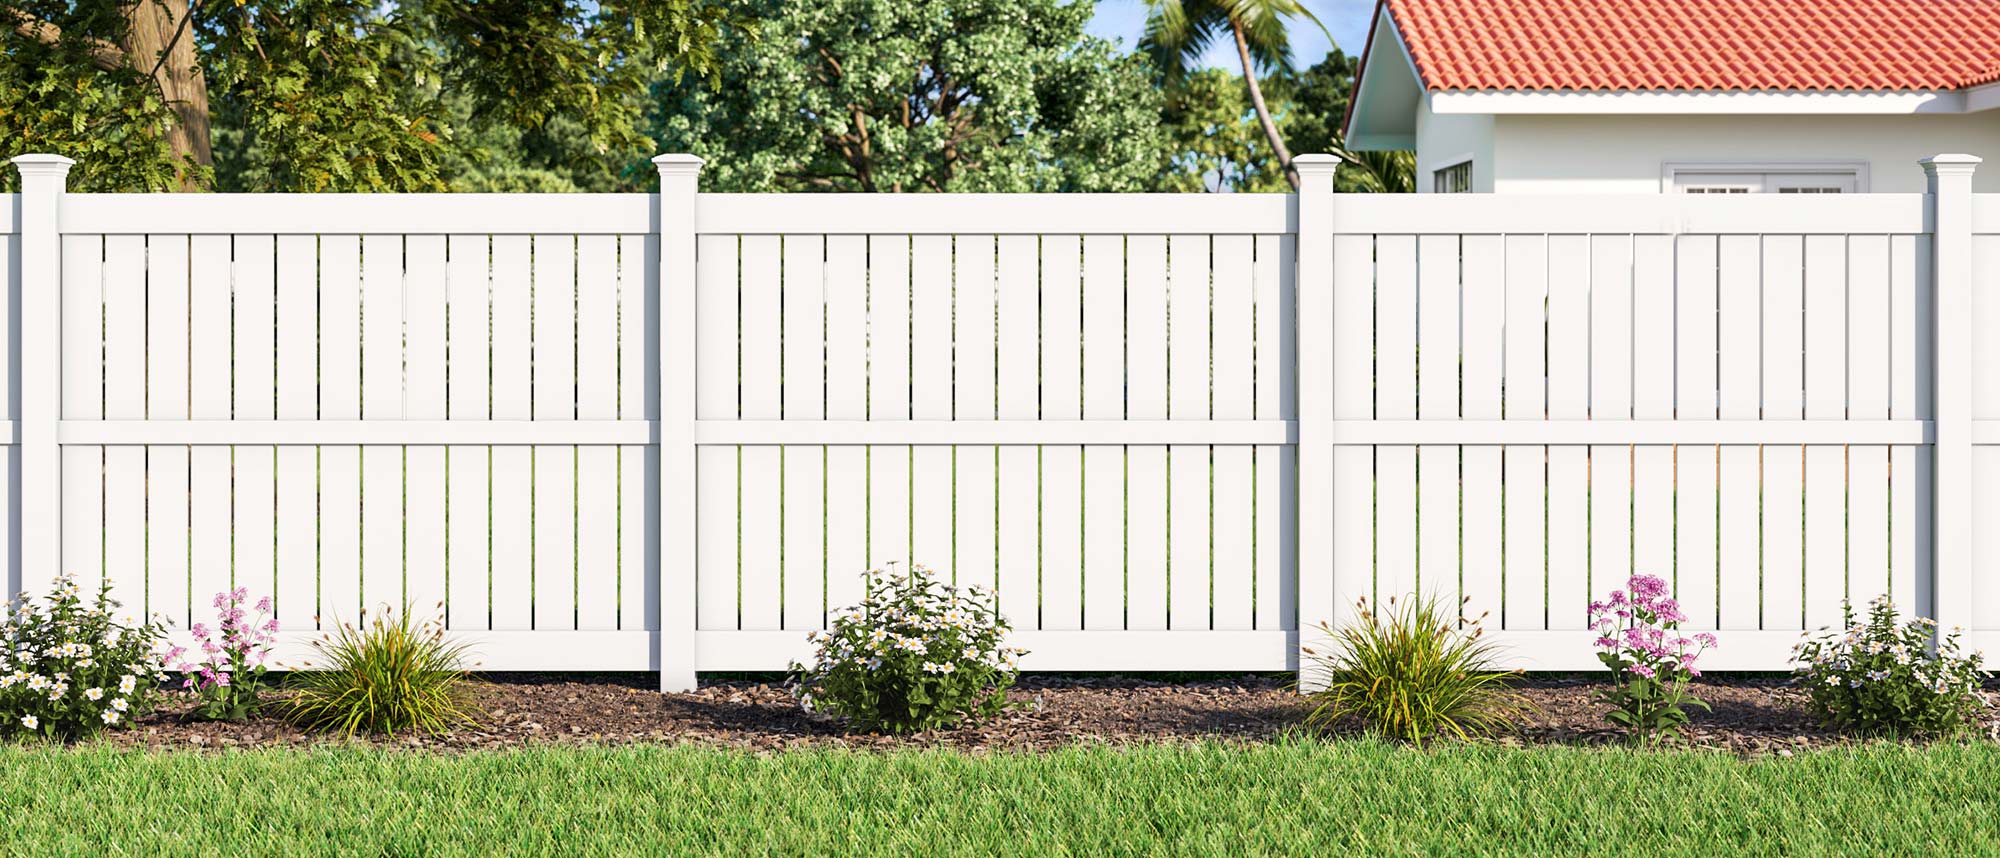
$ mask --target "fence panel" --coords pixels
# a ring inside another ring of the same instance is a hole
[[[1293,253],[1281,198],[1251,201],[1246,232],[1126,232],[1116,215],[1076,231],[1044,231],[1038,218],[997,218],[976,197],[927,201],[928,217],[900,212],[808,224],[780,198],[703,196],[697,263],[700,518],[697,661],[703,669],[773,669],[805,654],[803,632],[824,627],[826,610],[858,602],[866,569],[920,562],[957,583],[993,586],[1039,667],[1138,667],[1163,657],[1157,646],[1218,667],[1286,669],[1297,616],[1285,542],[1293,536],[1286,451]],[[1089,198],[1109,215],[1139,211],[1149,198]],[[1212,230],[1212,218],[1186,218],[1186,228]],[[1143,427],[1187,426],[1179,436]]]
[[[1892,510],[1891,451],[1922,456],[1927,402],[1891,408],[1892,393],[1922,389],[1923,329],[1890,305],[1918,306],[1930,241],[1917,199],[1878,196],[1887,209],[1917,215],[1868,225],[1888,232],[1851,234],[1853,221],[1803,200],[1759,201],[1760,220],[1701,222],[1721,209],[1708,200],[1669,196],[1619,200],[1617,208],[1647,232],[1605,226],[1603,198],[1520,200],[1504,225],[1453,197],[1341,199],[1334,227],[1337,354],[1333,395],[1336,427],[1335,514],[1335,599],[1436,597],[1482,616],[1521,667],[1568,670],[1592,665],[1586,607],[1639,571],[1667,577],[1688,606],[1689,628],[1735,631],[1715,663],[1775,670],[1801,631],[1838,620],[1841,603],[1928,580],[1928,560],[1912,550],[1931,526],[1921,490],[1903,489],[1907,507]]]
[[[1728,632],[1712,668],[1783,669],[1791,642],[1878,594],[2000,642],[2000,587],[1978,570],[2000,547],[1982,521],[2000,502],[2000,375],[1986,330],[2000,323],[2000,199],[1968,192],[1968,163],[1943,157],[1931,194],[1815,198],[1386,196],[694,195],[691,164],[669,160],[669,196],[61,196],[57,161],[24,163],[30,191],[0,213],[0,256],[19,301],[0,303],[4,563],[11,586],[36,589],[60,568],[180,627],[209,618],[209,596],[234,585],[274,595],[291,665],[320,630],[405,602],[475,644],[487,669],[663,669],[662,686],[683,687],[698,670],[773,670],[807,655],[804,634],[864,595],[867,568],[922,562],[958,584],[993,586],[1033,669],[1294,669],[1303,617],[1352,623],[1358,602],[1433,594],[1484,620],[1520,668],[1592,668],[1586,607],[1637,571],[1669,577],[1695,628]],[[1330,195],[1322,162],[1311,162],[1308,195]]]

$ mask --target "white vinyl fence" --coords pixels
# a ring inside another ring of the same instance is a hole
[[[8,581],[37,592],[61,569],[182,626],[208,618],[207,597],[234,584],[274,594],[293,665],[318,631],[384,604],[436,607],[487,669],[660,670],[663,689],[690,687],[696,671],[783,669],[833,610],[857,601],[868,567],[916,561],[958,582],[993,585],[1034,670],[1292,670],[1319,623],[1351,621],[1354,602],[1424,591],[1464,599],[1524,669],[1592,668],[1584,606],[1639,570],[1670,577],[1696,628],[1723,630],[1715,668],[1782,670],[1799,631],[1838,621],[1842,601],[1883,594],[1990,643],[2000,637],[2000,584],[1981,570],[2000,550],[1992,518],[2000,473],[2000,331],[2000,199],[1970,193],[1971,158],[1934,158],[1932,194],[1839,196],[1334,196],[1331,159],[1303,157],[1301,195],[697,195],[697,159],[663,155],[660,195],[66,195],[63,160],[28,155],[0,225],[15,302],[4,302]]]

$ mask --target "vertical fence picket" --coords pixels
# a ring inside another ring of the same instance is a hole
[[[824,240],[821,236],[787,235],[783,238],[782,283],[783,319],[783,419],[790,421],[818,421],[826,417],[824,352],[825,308]],[[783,628],[812,629],[824,626],[826,566],[824,548],[826,540],[824,511],[826,447],[792,446],[782,449],[783,497]]]
[[[446,411],[449,420],[490,420],[492,396],[491,379],[492,317],[489,271],[490,242],[483,235],[452,235],[447,242],[448,385]],[[490,517],[493,508],[490,485],[493,448],[475,445],[454,445],[446,449],[448,514],[447,553],[447,622],[452,629],[487,629],[491,623],[489,595],[491,586]]]
[[[234,258],[233,323],[231,358],[233,368],[231,414],[234,420],[274,420],[276,401],[276,262],[273,235],[238,235],[233,238]],[[254,597],[276,596],[281,567],[276,564],[276,446],[240,445],[233,448],[234,480],[231,511],[233,532],[232,552],[236,586],[249,588]]]
[[[777,420],[782,416],[781,382],[783,373],[781,347],[783,328],[780,240],[779,236],[745,236],[742,241],[740,271],[742,316],[740,321],[741,413],[745,420]],[[744,630],[777,630],[782,624],[780,505],[783,496],[778,446],[742,446],[740,468],[740,623]]]
[[[1040,448],[1041,625],[1043,629],[1074,630],[1083,628],[1082,447],[1074,445],[1045,445]],[[1051,235],[1041,237],[1041,280],[1040,417],[1044,420],[1076,420],[1082,416],[1082,361],[1079,347],[1082,336],[1082,245],[1078,235]]]
[[[535,628],[534,557],[534,451],[524,444],[490,447],[490,570],[489,593],[492,630],[527,630]],[[490,405],[493,420],[530,420],[535,418],[535,391],[532,385],[531,275],[532,249],[528,235],[497,235],[490,237],[490,312],[491,316]]]
[[[1205,445],[1180,444],[1169,447],[1168,526],[1168,605],[1170,630],[1209,629],[1212,558],[1210,536],[1211,450]],[[1168,416],[1175,420],[1204,420],[1210,417],[1211,376],[1210,349],[1211,256],[1208,236],[1176,235],[1169,238],[1168,327]]]
[[[1590,241],[1584,236],[1562,235],[1547,238],[1547,415],[1552,421],[1589,419],[1591,367],[1590,340]],[[1589,562],[1589,503],[1590,479],[1588,449],[1582,446],[1551,446],[1547,450],[1547,552],[1546,616],[1548,629],[1573,630],[1586,627],[1588,601],[1592,598]]]
[[[187,384],[190,420],[230,420],[233,366],[231,361],[233,265],[231,236],[199,235],[190,237],[188,339],[190,352]],[[210,602],[217,593],[232,589],[232,448],[219,445],[202,445],[189,448],[189,565],[191,621],[212,622],[216,613]]]
[[[1117,235],[1094,235],[1083,238],[1081,343],[1082,349],[1083,419],[1118,420],[1125,416],[1124,302],[1124,238]],[[1085,447],[1082,479],[1083,597],[1083,627],[1087,629],[1120,629],[1125,622],[1125,450],[1116,444]]]
[[[69,420],[104,419],[104,240],[103,236],[66,236],[62,243],[62,418]],[[103,555],[106,536],[103,530],[104,450],[103,446],[65,446],[62,452],[62,572],[75,576],[80,586],[94,592],[106,574]],[[10,247],[0,240],[0,256]]]
[[[989,421],[996,418],[995,239],[990,235],[958,235],[954,244],[954,384],[953,419],[964,421]],[[955,576],[960,587],[979,585],[991,590],[997,582],[996,503],[997,447],[987,445],[957,447],[955,458]]]
[[[1165,420],[1169,417],[1168,278],[1168,238],[1160,235],[1136,235],[1126,238],[1126,418],[1132,420]],[[1168,447],[1151,443],[1126,447],[1127,554],[1126,628],[1133,630],[1167,630],[1169,531],[1168,508]]]
[[[447,354],[448,252],[446,236],[414,235],[407,238],[404,295],[405,380],[403,414],[409,420],[443,420],[448,418]],[[445,448],[434,443],[404,447],[404,587],[402,596],[417,616],[446,620],[449,606],[446,582],[447,518],[447,468]]]
[[[1500,420],[1503,416],[1504,321],[1506,317],[1503,238],[1496,236],[1466,236],[1461,247],[1462,389],[1461,415],[1468,420]],[[1462,544],[1457,574],[1464,618],[1486,618],[1485,627],[1499,629],[1502,607],[1503,448],[1489,445],[1467,445],[1460,448]]]
[[[1804,418],[1811,421],[1846,420],[1849,379],[1846,304],[1848,282],[1846,237],[1817,235],[1804,238]],[[1841,604],[1847,596],[1848,451],[1836,445],[1812,445],[1804,450],[1803,628],[1809,631],[1841,622]],[[1864,528],[1870,522],[1855,522]]]
[[[1885,236],[1853,236],[1848,239],[1847,326],[1848,399],[1846,417],[1855,420],[1883,420],[1890,419],[1891,365],[1891,314],[1889,237]],[[1847,598],[1859,607],[1889,592],[1890,480],[1889,447],[1853,445],[1847,450]]]
[[[1548,448],[1538,445],[1508,445],[1503,451],[1505,537],[1501,629],[1528,630],[1545,628],[1547,621],[1548,530],[1546,481],[1548,473]],[[1504,418],[1511,421],[1541,421],[1546,418],[1547,334],[1548,297],[1547,238],[1523,234],[1505,238]]]
[[[868,312],[867,239],[862,236],[829,236],[826,240],[825,286],[826,390],[825,413],[828,420],[860,421],[869,418],[867,359]],[[868,551],[868,449],[858,445],[828,446],[825,451],[826,605],[831,612],[858,605],[864,596],[864,577],[871,560]]]
[[[1675,238],[1675,419],[1695,423],[1714,420],[1717,415],[1718,368],[1717,357],[1717,238],[1712,236],[1682,236]],[[1674,450],[1675,486],[1675,594],[1689,619],[1685,627],[1692,629],[1715,629],[1717,602],[1717,447],[1707,445],[1678,445]]]
[[[1036,420],[1040,413],[1037,366],[1039,346],[1039,237],[1031,235],[1006,235],[998,238],[996,296],[998,413],[1001,420]],[[1039,449],[1026,445],[1009,445],[998,448],[999,569],[998,595],[1001,612],[1017,630],[1040,629]]]

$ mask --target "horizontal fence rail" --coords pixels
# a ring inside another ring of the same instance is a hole
[[[1982,332],[2000,328],[2000,196],[1970,193],[1971,158],[1931,158],[1929,193],[1834,196],[1334,195],[1331,158],[1301,157],[1299,195],[699,195],[696,159],[661,156],[661,193],[609,195],[67,195],[63,158],[23,156],[21,192],[0,205],[0,257],[17,300],[0,303],[0,485],[9,585],[37,592],[62,571],[184,629],[231,585],[275,596],[284,664],[306,665],[321,631],[392,604],[436,614],[488,670],[659,670],[663,689],[690,688],[698,671],[772,671],[812,656],[804,635],[862,597],[867,568],[918,563],[957,583],[992,586],[1032,670],[1295,670],[1327,626],[1358,622],[1358,603],[1425,594],[1463,603],[1516,668],[1596,669],[1585,608],[1637,571],[1666,576],[1697,628],[1720,633],[1713,669],[1784,670],[1799,635],[1840,620],[1842,604],[1879,596],[2000,643],[2000,580],[1980,571],[2000,547],[2000,346]]]

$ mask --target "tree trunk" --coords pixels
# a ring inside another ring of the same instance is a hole
[[[132,0],[126,11],[129,23],[123,52],[134,70],[152,74],[176,120],[166,132],[170,150],[186,164],[205,168],[213,166],[210,132],[209,103],[206,82],[196,65],[193,34],[190,20],[192,0]],[[182,169],[181,189],[185,191],[204,190],[201,181],[190,171]]]
[[[1258,81],[1241,22],[1232,16],[1231,23],[1237,50],[1252,103],[1264,133],[1271,145],[1290,185],[1296,191],[1299,187],[1299,179],[1292,162],[1292,156],[1282,139],[1269,112]]]

